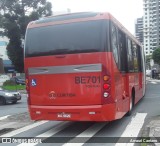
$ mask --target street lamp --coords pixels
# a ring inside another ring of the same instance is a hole
[[[14,71],[13,73],[15,74],[14,78],[15,82],[15,88],[17,92],[17,88],[16,77],[16,73],[18,72]]]

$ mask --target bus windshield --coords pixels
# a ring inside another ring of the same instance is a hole
[[[102,52],[106,50],[106,46],[107,42],[106,43],[107,37],[108,27],[107,23],[109,22],[102,20],[98,20],[100,21],[94,21],[80,22],[64,24],[41,27],[33,28],[27,30],[25,46],[25,56],[28,57],[41,56],[45,56],[63,54],[87,53],[90,52]]]

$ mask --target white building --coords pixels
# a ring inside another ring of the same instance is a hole
[[[144,39],[143,34],[143,17],[139,18],[136,19],[135,27],[135,31],[136,37],[141,43],[143,46],[143,37]]]
[[[160,0],[143,0],[144,15],[143,20],[144,42],[144,47],[145,55],[151,55],[155,49],[157,49],[160,45],[160,17],[159,19],[160,11]]]
[[[9,60],[7,53],[7,52],[6,48],[8,43],[8,39],[5,37],[0,37],[0,58],[2,58],[4,60]]]
[[[9,43],[9,42],[8,38],[0,36],[0,57],[3,61],[3,65],[4,67],[5,73],[9,73],[14,72],[15,68],[14,70],[14,66],[13,66],[11,61],[8,57],[6,48],[8,43]],[[0,30],[2,30],[1,28]]]

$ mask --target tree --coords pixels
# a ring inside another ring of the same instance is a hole
[[[152,55],[154,62],[160,65],[160,48],[159,48],[155,50]]]
[[[146,55],[146,68],[149,69],[151,68],[150,63],[151,58],[152,60],[152,55]]]
[[[47,0],[0,0],[0,7],[1,11],[0,18],[0,28],[3,28],[4,31],[2,31],[1,30],[0,35],[7,36],[9,39],[9,43],[7,46],[7,53],[15,68],[18,72],[23,72],[24,70],[23,54],[25,53],[23,51],[24,47],[24,43],[26,28],[29,22],[32,21],[33,21],[45,16],[50,16],[52,13],[51,8],[52,10],[52,6],[51,3],[46,1]]]
[[[152,60],[152,55],[146,55],[146,63],[150,62],[151,58]]]

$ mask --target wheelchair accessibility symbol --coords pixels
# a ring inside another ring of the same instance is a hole
[[[36,86],[37,84],[35,79],[32,79],[31,82],[31,86]]]

